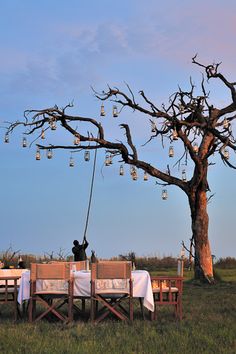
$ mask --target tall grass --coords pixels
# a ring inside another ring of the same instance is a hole
[[[17,353],[44,354],[59,353],[67,354],[80,353],[84,354],[89,353],[137,354],[148,353],[166,354],[185,353],[207,354],[212,353],[221,354],[232,354],[236,352],[236,269],[229,270],[220,270],[223,281],[219,282],[213,286],[208,285],[200,286],[187,279],[184,284],[183,303],[183,309],[184,317],[182,322],[177,322],[173,316],[172,309],[161,308],[158,314],[158,321],[142,320],[137,300],[135,311],[135,319],[133,325],[126,324],[109,319],[95,326],[90,323],[79,320],[69,326],[58,323],[50,323],[45,320],[37,324],[30,325],[26,320],[20,321],[16,324],[12,324],[10,308],[0,307],[0,352],[6,354]]]

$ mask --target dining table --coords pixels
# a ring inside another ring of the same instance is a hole
[[[136,298],[142,299],[143,303],[143,306],[153,313],[154,309],[154,302],[152,289],[151,280],[149,273],[145,270],[132,270],[133,290],[133,297]],[[87,298],[91,296],[91,270],[72,271],[72,275],[74,278],[74,297]],[[30,296],[30,270],[22,274],[20,285],[18,291],[18,303],[21,304],[25,301],[29,300]],[[58,280],[49,281],[45,280],[37,280],[36,287],[37,290],[47,289],[61,289],[66,287],[67,285],[64,281]]]

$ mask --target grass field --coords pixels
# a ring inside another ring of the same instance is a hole
[[[133,325],[125,324],[118,321],[107,320],[100,324],[95,326],[82,321],[78,321],[69,326],[58,323],[51,323],[43,321],[36,325],[31,325],[24,321],[20,321],[16,324],[11,323],[10,310],[4,306],[0,306],[0,353],[35,353],[39,354],[64,353],[115,353],[133,354],[150,353],[164,354],[179,353],[236,354],[236,269],[225,269],[217,271],[222,280],[213,286],[206,285],[200,286],[190,281],[191,275],[186,272],[185,276],[186,280],[184,285],[183,306],[184,317],[182,323],[176,322],[171,309],[161,308],[157,321],[142,320],[137,302],[135,309],[135,319]]]

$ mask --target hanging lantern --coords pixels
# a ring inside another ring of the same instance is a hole
[[[113,117],[118,117],[118,113],[117,106],[114,105],[113,108]]]
[[[110,164],[110,155],[108,154],[106,154],[105,161],[105,166],[109,166]]]
[[[52,159],[53,154],[52,153],[52,149],[48,148],[50,149],[47,149],[47,157],[48,159]]]
[[[138,178],[137,172],[135,167],[132,167],[132,170],[131,175],[133,180],[136,181]]]
[[[151,122],[151,132],[154,133],[156,132],[156,124],[153,122]]]
[[[75,136],[74,139],[74,143],[73,141],[74,145],[79,145],[80,143],[80,137],[79,136]]]
[[[9,133],[6,133],[4,139],[4,143],[9,143]]]
[[[124,169],[123,165],[120,165],[119,175],[122,176],[124,175]]]
[[[44,140],[45,138],[45,132],[43,128],[42,127],[41,135],[41,139]]]
[[[37,159],[35,160],[40,160],[41,158],[40,150],[38,146],[37,148],[35,158]]]
[[[162,192],[162,198],[163,200],[167,200],[168,196],[167,190],[165,189],[163,189]]]
[[[109,158],[109,165],[112,165],[113,163],[112,157],[113,159],[113,157],[110,153]]]
[[[197,154],[199,150],[198,144],[196,143],[194,143],[193,146],[193,151]]]
[[[229,150],[228,149],[224,149],[223,154],[224,158],[228,160],[230,156],[229,155]]]
[[[173,132],[172,133],[172,139],[174,140],[178,140],[178,134],[176,129],[174,128]]]
[[[56,120],[55,119],[51,119],[49,123],[50,125],[51,130],[56,130],[57,126],[56,128]]]
[[[23,148],[27,147],[27,141],[26,137],[23,137],[22,142],[22,147],[25,147]]]
[[[173,146],[170,146],[169,149],[169,157],[174,157],[174,150]]]
[[[148,175],[146,171],[144,173],[143,179],[144,181],[148,181]]]
[[[90,159],[90,153],[87,149],[84,154],[84,159],[85,161],[89,161]]]
[[[100,112],[100,116],[105,116],[106,115],[104,107],[104,104],[102,103]]]
[[[184,105],[180,104],[179,105],[179,109],[180,113],[183,113],[185,108],[184,109]]]
[[[72,156],[71,155],[69,162],[69,167],[74,167],[74,160]]]
[[[224,118],[223,123],[223,127],[224,129],[228,129],[229,125],[229,122],[227,118]]]
[[[187,180],[186,175],[186,171],[184,168],[182,171],[182,180],[185,181]]]

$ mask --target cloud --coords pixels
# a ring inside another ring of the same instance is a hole
[[[87,21],[81,22],[65,21],[56,22],[56,19],[42,28],[43,46],[33,46],[34,50],[30,47],[24,46],[24,38],[19,38],[23,45],[18,49],[8,46],[2,50],[2,55],[0,59],[0,71],[4,80],[4,90],[21,90],[25,92],[55,92],[61,94],[81,90],[91,84],[103,83],[104,75],[108,77],[122,67],[122,73],[132,72],[134,65],[139,65],[143,72],[147,70],[150,62],[155,63],[157,68],[161,63],[167,63],[174,68],[182,66],[182,70],[189,70],[192,55],[198,52],[201,59],[208,63],[214,60],[223,62],[222,67],[232,71],[235,66],[234,59],[236,50],[232,44],[235,36],[235,4],[229,1],[225,7],[218,1],[200,1],[191,4],[184,0],[180,6],[178,1],[169,1],[161,5],[154,1],[149,1],[148,5],[138,4],[128,18],[124,19],[120,16],[113,17],[112,21],[103,20],[98,18],[96,22]]]

